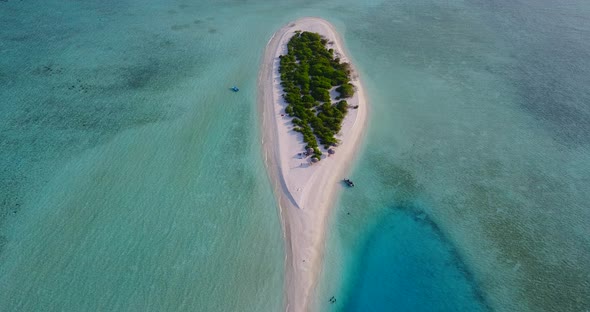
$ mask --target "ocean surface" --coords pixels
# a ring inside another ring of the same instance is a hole
[[[370,100],[369,127],[351,176],[357,187],[341,191],[328,228],[325,263],[314,301],[319,311],[580,311],[590,310],[590,41],[590,1],[558,1],[424,1],[163,1],[28,1],[0,0],[0,311],[281,311],[283,307],[283,240],[276,205],[262,160],[255,91],[259,65],[267,41],[278,28],[301,16],[322,16],[338,28],[364,83]],[[238,94],[228,90],[233,84],[241,88]]]

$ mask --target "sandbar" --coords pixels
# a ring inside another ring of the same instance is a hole
[[[261,116],[263,156],[279,207],[279,211],[285,243],[285,311],[310,311],[311,294],[316,286],[322,263],[327,220],[338,190],[345,188],[341,182],[350,168],[356,153],[360,149],[367,118],[367,103],[358,72],[345,53],[343,42],[333,25],[321,18],[305,17],[290,23],[276,32],[267,44],[258,78],[258,105]],[[333,49],[342,62],[351,63],[352,70],[351,83],[355,86],[356,92],[352,98],[346,99],[350,107],[358,106],[357,109],[350,108],[343,122],[341,131],[336,137],[341,141],[334,155],[324,154],[318,163],[311,164],[310,158],[298,154],[305,151],[305,145],[301,134],[293,130],[292,119],[285,114],[286,103],[282,97],[283,92],[280,84],[279,65],[279,56],[287,53],[287,43],[296,30],[315,32],[328,39],[327,47]]]

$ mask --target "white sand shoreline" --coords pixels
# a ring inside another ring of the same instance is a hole
[[[345,53],[342,42],[334,27],[327,21],[317,18],[302,18],[291,23],[277,31],[270,40],[266,48],[258,79],[258,95],[259,108],[262,118],[263,151],[267,168],[279,205],[279,210],[284,234],[286,258],[285,263],[285,310],[290,311],[308,311],[310,307],[311,294],[316,285],[322,262],[325,230],[330,209],[333,205],[337,189],[343,187],[339,181],[343,179],[351,164],[366,123],[367,111],[365,94],[354,67],[352,81],[356,88],[355,96],[347,101],[351,107],[358,105],[358,109],[350,109],[343,123],[341,131],[337,137],[342,143],[336,150],[336,154],[322,159],[318,164],[310,165],[309,158],[302,159],[297,155],[304,150],[305,145],[300,134],[293,131],[290,118],[283,116],[286,104],[282,98],[282,90],[278,71],[279,55],[286,53],[286,44],[296,30],[316,32],[329,39],[328,47],[333,49],[343,62],[350,62]]]

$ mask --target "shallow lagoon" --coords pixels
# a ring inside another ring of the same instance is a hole
[[[337,25],[362,75],[371,101],[371,120],[365,145],[351,176],[359,187],[341,195],[327,243],[326,268],[320,285],[318,303],[334,294],[347,310],[417,310],[433,306],[472,309],[549,311],[579,311],[589,306],[588,280],[590,253],[587,231],[590,171],[588,89],[590,83],[588,5],[581,1],[565,4],[526,1],[521,3],[468,1],[458,3],[363,1],[216,3],[186,1],[112,2],[0,1],[0,171],[0,205],[2,212],[0,283],[1,310],[41,309],[176,310],[241,310],[274,311],[282,309],[283,243],[274,202],[259,153],[255,87],[260,56],[268,39],[280,26],[300,16],[322,16]],[[226,89],[235,84],[241,87],[237,95]]]

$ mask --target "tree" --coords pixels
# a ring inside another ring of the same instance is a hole
[[[338,98],[340,99],[343,98],[349,98],[353,96],[354,94],[354,87],[353,85],[349,83],[346,83],[341,85],[335,90],[340,94]]]
[[[314,149],[314,157],[321,160],[321,152],[318,147],[318,142],[327,147],[337,142],[334,135],[339,132],[348,106],[347,101],[341,101],[332,106],[329,91],[332,87],[336,86],[341,98],[353,96],[354,88],[350,82],[350,66],[346,63],[341,63],[339,58],[334,58],[334,50],[326,48],[327,40],[316,33],[296,31],[294,36],[287,43],[288,53],[280,56],[280,64],[279,71],[281,79],[281,85],[284,92],[283,97],[288,104],[285,111],[289,116],[293,117],[292,122],[295,126],[294,130],[301,133],[308,147]]]

